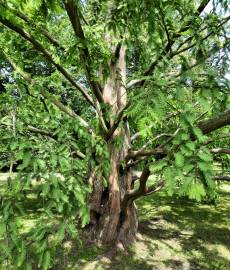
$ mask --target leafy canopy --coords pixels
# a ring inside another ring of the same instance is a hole
[[[91,189],[89,182],[89,171],[96,168],[102,182],[107,186],[107,177],[110,169],[108,149],[100,118],[96,116],[96,100],[98,100],[105,120],[111,117],[112,109],[100,100],[100,95],[95,91],[97,85],[103,85],[110,75],[108,62],[114,60],[113,46],[123,44],[126,48],[126,66],[127,78],[125,84],[129,102],[124,114],[129,121],[131,135],[140,134],[133,141],[133,149],[137,151],[145,145],[145,149],[153,149],[163,145],[167,155],[162,158],[153,155],[146,158],[150,163],[150,171],[158,177],[165,179],[165,187],[169,194],[178,193],[200,201],[206,195],[215,196],[213,156],[210,149],[223,146],[230,140],[217,141],[213,140],[222,134],[218,129],[208,138],[200,129],[198,123],[205,118],[209,118],[230,107],[229,84],[227,77],[229,49],[227,26],[229,21],[227,1],[199,1],[169,0],[145,1],[141,0],[71,1],[48,0],[6,1],[0,0],[0,113],[1,117],[0,128],[0,165],[2,169],[12,166],[18,171],[15,181],[9,181],[7,191],[1,195],[1,222],[0,226],[1,258],[9,263],[8,267],[24,269],[32,269],[32,262],[28,259],[28,255],[43,269],[49,269],[55,262],[55,251],[67,235],[79,239],[76,223],[84,227],[89,221],[89,210],[86,202]],[[28,199],[36,199],[36,211],[41,211],[41,218],[30,232],[22,237],[20,233],[22,226],[17,216],[32,210],[24,203],[26,191]],[[77,8],[84,35],[77,37],[66,10],[67,2],[72,2]],[[217,159],[224,169],[229,165],[229,156]],[[107,35],[112,36],[113,47],[108,41]],[[204,12],[207,5],[212,7],[211,12]],[[140,161],[137,166],[139,170],[144,167]],[[116,144],[122,148],[122,139]],[[229,131],[226,126],[221,132]],[[7,243],[2,238],[7,239]]]

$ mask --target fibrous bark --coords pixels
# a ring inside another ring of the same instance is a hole
[[[131,169],[124,170],[122,167],[122,162],[127,155],[130,148],[131,142],[128,123],[124,117],[123,119],[123,112],[127,105],[127,96],[124,84],[126,77],[125,52],[126,48],[121,43],[114,45],[111,36],[107,35],[106,38],[111,45],[111,49],[114,54],[114,59],[108,62],[108,67],[110,71],[109,76],[106,80],[103,86],[103,97],[104,101],[111,109],[111,114],[108,122],[110,127],[109,131],[106,137],[108,141],[108,147],[110,155],[110,172],[108,178],[108,187],[103,187],[102,182],[97,177],[94,171],[93,190],[90,200],[91,216],[91,226],[93,227],[92,231],[96,232],[96,238],[104,242],[110,243],[113,242],[121,242],[124,246],[134,241],[137,229],[137,217],[134,202],[130,202],[124,209],[123,202],[125,195],[132,187],[132,173]],[[120,147],[117,144],[117,140],[123,141]]]

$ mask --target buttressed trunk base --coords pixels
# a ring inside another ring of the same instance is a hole
[[[95,240],[99,240],[105,243],[120,242],[125,246],[129,244],[135,240],[137,229],[137,221],[136,208],[134,202],[129,202],[125,208],[123,206],[124,195],[131,189],[132,174],[131,170],[126,171],[122,171],[121,166],[121,161],[124,156],[124,152],[126,152],[128,148],[123,146],[121,150],[118,149],[114,142],[114,136],[109,143],[110,155],[110,167],[111,165],[110,174],[108,180],[108,185],[105,189],[95,173],[92,181],[93,183],[93,191],[90,198],[91,220],[89,227],[94,233],[94,237],[91,233],[90,236]]]

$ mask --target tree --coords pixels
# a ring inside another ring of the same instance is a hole
[[[178,193],[200,201],[204,196],[215,197],[215,179],[225,179],[229,177],[215,175],[213,160],[221,154],[229,154],[223,143],[229,140],[228,126],[230,119],[227,72],[229,51],[227,28],[230,17],[222,14],[227,14],[227,1],[213,1],[213,9],[209,13],[204,12],[210,1],[169,1],[165,0],[149,1],[132,0],[84,1],[71,0],[59,1],[1,1],[1,33],[0,40],[3,61],[1,71],[5,91],[1,95],[1,135],[7,157],[3,165],[8,167],[9,162],[17,163],[18,179],[3,200],[2,213],[6,225],[5,233],[15,235],[14,215],[21,206],[22,190],[28,189],[35,177],[43,180],[35,191],[43,201],[44,222],[37,228],[31,245],[43,246],[37,252],[44,269],[49,268],[51,257],[48,238],[51,234],[55,235],[58,244],[63,240],[65,233],[75,234],[78,219],[92,237],[107,243],[121,243],[125,246],[134,241],[137,230],[137,220],[135,200],[165,188],[169,194]],[[47,228],[47,217],[55,217],[59,220],[52,231]],[[17,255],[17,265],[22,266],[25,261],[27,251]],[[21,250],[27,249],[26,239],[20,239]],[[16,116],[16,124],[12,122],[12,111]],[[16,252],[13,245],[8,247],[12,252]],[[228,157],[219,161],[229,162]],[[14,124],[17,132],[11,131]]]

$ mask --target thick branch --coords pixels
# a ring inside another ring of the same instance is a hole
[[[143,183],[145,192],[139,192],[140,188],[139,186],[139,189],[135,191],[133,190],[126,194],[124,198],[124,206],[127,206],[129,200],[134,200],[142,196],[147,196],[153,193],[157,192],[163,188],[165,184],[165,181],[163,180],[160,181],[156,184],[154,184],[148,188],[146,188],[146,184],[147,180]],[[214,175],[213,180],[221,181],[225,181],[230,182],[230,176],[224,175],[218,175],[220,176],[215,176]],[[140,177],[136,176],[135,177],[133,180],[133,181],[137,180],[142,181]],[[141,187],[141,183],[140,181],[140,185]],[[150,174],[149,176],[151,176]]]
[[[199,6],[197,10],[197,13],[200,14],[202,13],[210,1],[211,0],[203,0]]]
[[[144,192],[143,196],[147,196],[153,193],[157,192],[163,188],[165,183],[164,182],[162,179],[160,182],[149,187],[145,193]]]
[[[230,182],[230,176],[223,176],[219,175],[221,176],[215,176],[214,179],[215,180],[227,181]]]
[[[206,120],[199,122],[197,126],[200,128],[204,135],[209,133],[225,126],[230,125],[230,110],[226,110],[225,112],[221,113],[214,117],[207,120]],[[167,155],[167,151],[164,149],[165,145],[169,143],[176,135],[180,129],[177,129],[171,137],[164,143],[156,148],[152,150],[147,150],[143,149],[136,151],[132,151],[130,150],[125,158],[126,162],[127,163],[131,159],[135,159],[142,158],[150,156],[155,156],[159,159],[163,158]],[[136,165],[141,161],[146,160],[144,159],[140,159],[126,165],[128,166],[126,167],[132,167]],[[195,139],[193,135],[191,133],[191,139]],[[225,148],[225,154],[228,152]]]
[[[136,151],[129,151],[128,154],[125,159],[128,161],[130,159],[135,159],[139,157],[143,157],[152,156],[154,155],[158,157],[167,155],[167,151],[163,148],[168,144],[169,144],[181,129],[179,128],[174,132],[175,133],[166,137],[169,137],[164,143],[160,145],[156,148],[151,150],[145,150],[145,146],[143,149],[143,146],[140,150]],[[156,137],[154,138],[159,138],[163,135],[162,134]]]
[[[150,174],[149,168],[147,167],[145,167],[143,171],[139,180],[139,188],[136,190],[132,190],[127,192],[124,197],[123,201],[122,206],[123,211],[125,211],[130,201],[133,201],[142,196],[147,196],[160,190],[164,187],[165,181],[163,180],[161,180],[154,184],[149,187],[146,186],[148,178],[149,178]]]
[[[230,109],[228,110],[227,110],[210,119],[202,121],[201,120],[198,124],[198,127],[202,130],[203,134],[207,134],[218,129],[228,125],[230,125]]]
[[[65,0],[64,3],[65,7],[76,36],[81,42],[83,46],[83,48],[81,48],[81,60],[83,61],[85,68],[88,81],[99,103],[104,103],[104,101],[100,88],[99,84],[95,82],[90,68],[91,62],[89,51],[87,47],[87,42],[81,25],[80,18],[80,12],[76,3],[76,1],[70,0]]]
[[[218,154],[230,154],[230,149],[224,148],[214,148],[210,150],[211,153]]]
[[[134,159],[145,156],[150,156],[163,155],[161,154],[165,155],[166,153],[167,152],[163,149],[161,148],[157,148],[155,148],[157,149],[147,150],[143,149],[145,150],[133,151],[129,151],[129,152],[126,158],[127,160],[132,159]]]
[[[129,104],[128,102],[127,105],[118,112],[117,117],[112,127],[109,129],[106,138],[107,136],[107,140],[109,140],[109,139],[113,134],[118,127],[120,122],[121,122],[122,119],[124,114],[124,111],[128,108]]]
[[[4,25],[17,33],[32,44],[33,44],[35,48],[39,51],[43,53],[47,60],[53,64],[56,68],[74,87],[78,89],[89,103],[94,107],[94,104],[92,99],[90,96],[82,86],[74,80],[72,76],[68,73],[68,71],[59,64],[55,62],[51,54],[45,49],[41,43],[37,41],[35,37],[28,33],[18,26],[14,24],[13,24],[8,20],[4,18],[0,15],[0,22]]]
[[[124,197],[122,204],[122,208],[124,212],[125,210],[126,212],[127,206],[130,200],[134,200],[147,192],[146,183],[150,175],[150,173],[149,166],[145,166],[139,180],[140,181],[139,188],[136,190],[132,190],[127,192]]]

